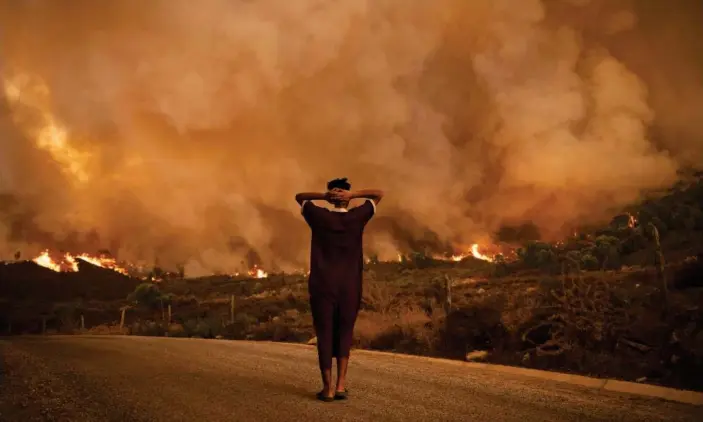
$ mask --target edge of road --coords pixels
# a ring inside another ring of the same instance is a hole
[[[421,356],[385,352],[361,349],[353,349],[353,353],[373,355],[383,355],[395,358],[412,359],[445,364],[449,363],[467,368],[479,369],[506,374],[525,376],[555,382],[576,385],[601,391],[607,391],[660,399],[699,406],[703,406],[703,392],[691,391],[640,383],[609,379],[598,378],[580,375],[501,365],[476,362],[470,362]],[[287,343],[292,345],[304,347],[313,347],[314,345]]]

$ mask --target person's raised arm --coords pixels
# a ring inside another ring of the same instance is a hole
[[[295,199],[299,205],[302,205],[304,201],[321,200],[329,200],[329,193],[309,192],[302,192],[304,193],[299,193],[295,195]]]
[[[384,191],[377,189],[365,189],[361,190],[355,191],[351,193],[351,199],[371,199],[376,205],[380,202],[384,195]]]

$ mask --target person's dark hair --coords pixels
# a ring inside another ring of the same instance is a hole
[[[347,178],[339,178],[329,181],[327,184],[327,190],[337,189],[348,190],[346,191],[351,190],[351,184],[349,183]]]

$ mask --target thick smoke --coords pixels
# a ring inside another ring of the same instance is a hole
[[[329,178],[348,176],[356,187],[380,187],[389,193],[369,231],[369,250],[391,257],[400,249],[424,244],[460,246],[489,238],[499,227],[533,221],[545,237],[557,237],[578,223],[599,221],[646,192],[672,184],[683,166],[703,162],[703,59],[694,40],[703,33],[693,16],[702,16],[700,1],[679,1],[675,10],[664,1],[641,2],[601,0],[407,0],[189,1],[181,0],[100,2],[88,1],[1,1],[0,5],[0,71],[5,91],[0,122],[0,258],[9,258],[18,248],[27,255],[47,246],[69,250],[108,249],[122,259],[171,267],[184,263],[189,274],[239,270],[253,261],[288,270],[302,267],[307,255],[307,232],[292,196],[298,191],[321,190]]]

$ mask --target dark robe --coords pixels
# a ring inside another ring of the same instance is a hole
[[[375,212],[375,204],[368,199],[364,204],[344,212],[334,211],[319,207],[308,201],[302,203],[302,213],[312,232],[310,267],[310,273],[308,283],[313,321],[316,333],[319,362],[321,369],[329,369],[332,365],[332,357],[348,357],[352,343],[353,329],[360,306],[362,292],[363,252],[362,241],[364,228]]]

